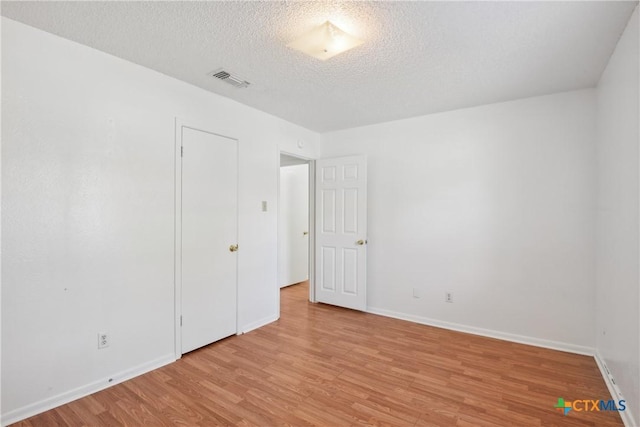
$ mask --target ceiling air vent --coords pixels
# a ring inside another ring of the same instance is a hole
[[[249,82],[237,76],[235,76],[221,68],[209,73],[209,75],[215,78],[225,82],[237,88],[247,88],[250,84]]]

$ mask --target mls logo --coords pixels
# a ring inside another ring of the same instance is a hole
[[[571,402],[565,402],[563,398],[558,398],[557,404],[553,406],[560,412],[561,412],[565,415],[569,414],[568,413],[572,408]]]

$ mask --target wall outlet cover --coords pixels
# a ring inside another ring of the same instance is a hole
[[[106,332],[99,332],[98,335],[98,349],[100,349],[108,347],[110,343],[110,338],[108,333]]]

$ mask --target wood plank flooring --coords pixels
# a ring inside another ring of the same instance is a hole
[[[231,337],[188,354],[175,363],[16,424],[23,427],[48,426],[197,426],[231,425],[246,426],[337,426],[360,425],[416,426],[622,426],[620,416],[614,412],[570,412],[565,416],[553,408],[559,397],[570,399],[611,399],[593,358],[450,331],[325,305],[307,303],[308,287],[302,284],[282,289],[281,320],[244,335]]]

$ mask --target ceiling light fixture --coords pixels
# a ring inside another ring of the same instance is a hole
[[[301,37],[289,43],[287,46],[300,51],[310,56],[324,61],[334,56],[361,45],[363,41],[346,33],[327,20],[326,22],[307,33]]]

